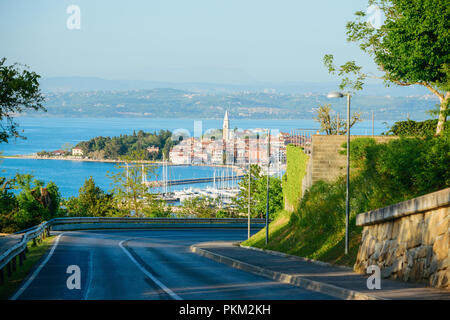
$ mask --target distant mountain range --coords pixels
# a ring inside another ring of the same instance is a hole
[[[194,93],[213,93],[254,92],[294,94],[325,94],[330,91],[336,91],[338,88],[338,82],[322,82],[318,83],[310,82],[260,83],[252,83],[244,85],[240,84],[239,85],[215,83],[186,83],[166,82],[135,80],[110,80],[94,77],[52,77],[39,79],[41,87],[44,92],[57,92],[61,93],[70,92],[115,91],[146,90],[161,88],[169,88],[188,91]],[[402,97],[424,95],[430,94],[427,90],[419,86],[404,87],[392,86],[387,88],[381,83],[377,84],[367,84],[364,90],[358,93],[358,95],[374,96],[389,96]]]
[[[300,94],[283,93],[269,89],[258,91],[219,91],[217,86],[216,91],[204,92],[182,89],[166,88],[123,90],[113,90],[50,92],[45,92],[46,100],[45,105],[47,113],[39,113],[31,112],[26,116],[87,117],[129,117],[221,119],[227,109],[235,119],[311,119],[316,115],[317,109],[320,105],[331,104],[332,108],[343,116],[346,111],[346,104],[345,99],[328,99],[326,93],[332,89],[324,89],[321,94],[307,93]],[[434,108],[438,101],[431,95],[418,95],[409,97],[373,95],[355,95],[352,99],[352,111],[362,112],[365,119],[370,119],[373,110],[377,120],[403,120],[409,117],[414,120],[421,120],[429,117],[426,112]]]

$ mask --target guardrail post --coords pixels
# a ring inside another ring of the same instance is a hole
[[[33,238],[33,241],[32,246],[36,246],[36,238]]]
[[[0,269],[0,285],[4,284],[4,269],[2,269],[4,268]]]
[[[11,262],[10,260],[7,264],[7,276],[10,277],[11,277],[12,272],[11,269]]]
[[[23,262],[23,253],[22,251],[19,255],[19,266],[22,266]]]
[[[16,257],[18,256],[14,256],[11,261],[12,261],[12,271],[16,271]]]

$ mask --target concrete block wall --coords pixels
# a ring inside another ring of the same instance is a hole
[[[312,147],[310,171],[311,178],[308,187],[318,180],[331,181],[346,173],[346,156],[339,153],[342,149],[341,145],[347,141],[347,137],[344,135],[314,135],[312,138]],[[358,138],[373,138],[380,143],[389,141],[398,138],[393,136],[351,136],[351,140]]]
[[[357,215],[356,224],[363,227],[362,238],[355,265],[353,270],[365,274],[368,266],[376,265],[380,268],[382,277],[386,278],[423,283],[433,287],[450,289],[450,256],[449,252],[450,232],[450,188],[435,192],[387,207]]]

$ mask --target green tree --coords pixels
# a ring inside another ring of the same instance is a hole
[[[387,85],[391,83],[402,86],[420,85],[426,88],[438,98],[440,103],[438,122],[436,128],[436,135],[442,134],[447,117],[450,98],[450,5],[448,0],[368,0],[369,5],[376,5],[385,16],[385,21],[378,29],[367,22],[367,14],[361,11],[355,12],[356,20],[347,23],[347,41],[358,43],[360,48],[371,56],[378,67],[381,76],[370,75],[362,71],[362,67],[357,65],[356,61],[350,61],[338,67],[333,64],[334,56],[329,54],[324,56],[324,62],[330,73],[342,76],[341,89],[348,87],[353,90],[361,90],[366,78],[371,77],[383,79]]]
[[[138,163],[138,162],[144,160],[146,155],[144,150],[139,151],[135,151],[130,155],[120,157],[124,164],[115,165],[118,172],[108,174],[113,181],[113,193],[119,209],[124,210],[126,215],[132,214],[133,211],[136,216],[144,216],[144,208],[152,204],[156,199],[155,195],[149,192],[149,187],[145,184],[143,179],[155,174],[155,167]]]
[[[249,195],[248,191],[249,185],[249,173],[247,169],[247,171],[239,182],[239,192],[236,197],[232,199],[233,204],[238,208],[239,212],[243,213],[247,213],[248,211]],[[261,170],[260,166],[256,165],[251,165],[250,193],[250,211],[251,217],[256,217],[260,214],[257,210],[257,199],[256,195],[258,186],[257,182],[261,177]]]
[[[116,211],[112,195],[104,192],[101,188],[96,185],[92,177],[85,180],[84,185],[80,188],[78,197],[70,197],[65,203],[69,215],[74,216],[87,216],[98,217],[113,216],[116,212]]]
[[[15,226],[14,215],[17,210],[17,201],[15,196],[13,192],[14,184],[14,179],[8,179],[4,177],[0,177],[0,232],[13,232],[19,229]]]
[[[274,177],[269,177],[269,218],[271,219],[275,218],[278,212],[283,209],[283,196],[281,184],[281,179]],[[257,185],[255,197],[256,199],[256,210],[260,218],[264,218],[266,214],[267,188],[267,176],[263,176],[257,180]]]
[[[13,115],[29,110],[39,110],[46,111],[43,105],[44,97],[39,88],[38,80],[40,76],[35,73],[28,70],[26,66],[23,66],[16,63],[9,66],[5,65],[6,57],[0,60],[0,143],[3,142],[7,143],[9,139],[13,137],[18,138],[25,138],[18,133],[17,125],[14,121]]]
[[[261,174],[261,168],[257,165],[251,165],[251,175],[250,184],[251,188],[250,201],[250,205],[251,217],[254,218],[258,217],[263,218],[266,212],[267,186],[267,177]],[[274,177],[270,177],[269,182],[269,217],[271,218],[275,217],[276,213],[283,208],[283,195],[281,187],[281,180]],[[249,182],[248,171],[239,183],[239,194],[234,198],[232,200],[234,204],[241,213],[248,213],[248,184]]]
[[[215,218],[218,211],[217,209],[220,205],[219,200],[208,197],[194,197],[187,199],[183,202],[182,209],[182,214],[186,216],[192,216],[200,218]],[[220,211],[220,215],[224,215],[222,211]]]
[[[61,197],[57,186],[52,182],[48,183],[46,187],[44,187],[44,182],[36,179],[31,174],[16,174],[14,179],[15,183],[14,188],[21,191],[16,197],[17,201],[17,210],[14,215],[15,222],[19,229],[24,229],[39,224],[40,222],[47,221],[58,216]]]

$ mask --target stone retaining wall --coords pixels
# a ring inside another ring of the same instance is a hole
[[[443,190],[380,209],[357,215],[356,225],[363,226],[362,240],[355,265],[354,270],[361,273],[366,273],[366,268],[371,265],[378,265],[381,270],[382,277],[407,281],[420,282],[435,287],[450,289],[450,257],[449,253],[450,231],[450,187]]]
[[[312,151],[310,159],[311,163],[308,174],[310,175],[309,184],[305,187],[309,188],[314,182],[321,180],[328,181],[334,181],[340,176],[346,174],[346,155],[341,154],[338,152],[342,149],[341,145],[347,141],[347,135],[312,135]],[[388,141],[399,138],[395,136],[370,136],[352,135],[351,140],[359,138],[372,138],[380,143]]]

